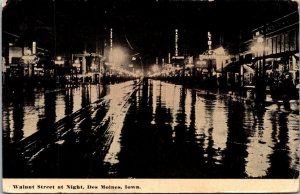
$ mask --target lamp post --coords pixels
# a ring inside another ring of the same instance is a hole
[[[257,59],[256,78],[255,88],[256,92],[256,101],[260,103],[263,103],[265,99],[266,96],[265,91],[266,93],[265,76],[265,44],[264,37],[260,36],[258,38],[257,36],[256,43],[252,46],[251,50],[254,51]]]
[[[76,85],[78,81],[78,72],[79,74],[78,68],[79,70],[81,66],[80,61],[79,59],[76,59],[72,65],[73,69],[72,72],[76,73],[75,74],[75,81]]]
[[[265,62],[264,63],[265,59],[264,61],[265,56],[264,58],[265,52],[264,43],[264,39],[261,37],[259,37],[258,36],[257,41],[260,46],[260,50],[259,51],[261,55],[262,53],[262,59],[263,60],[259,59],[259,75],[260,77],[264,77],[264,72],[265,66],[264,68]]]

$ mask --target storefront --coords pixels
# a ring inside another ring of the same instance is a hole
[[[288,75],[290,80],[291,78],[294,85],[299,84],[299,16],[298,12],[293,12],[283,17],[273,21],[252,31],[253,33],[252,48],[256,48],[255,57],[254,61],[259,61],[263,65],[263,69],[262,73],[269,79],[283,79]],[[258,73],[261,73],[260,70],[258,67]],[[258,49],[260,45],[262,49]]]

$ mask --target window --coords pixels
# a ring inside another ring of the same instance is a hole
[[[295,30],[293,30],[289,32],[289,47],[290,51],[292,51],[296,50],[297,40],[297,35]]]
[[[289,51],[289,37],[288,33],[286,33],[284,34],[285,46],[285,50],[283,51]]]
[[[273,37],[272,40],[272,53],[275,54],[276,54],[277,48],[276,50],[277,46],[277,37]]]
[[[284,52],[285,50],[285,34],[281,34],[280,37],[281,39],[280,44],[280,48],[281,48],[280,52]]]
[[[272,47],[272,39],[270,38],[268,38],[266,44],[266,53],[267,55],[272,54],[272,49],[271,51]]]
[[[277,39],[276,46],[276,53],[280,53],[281,51],[281,39],[280,34],[278,37],[277,35],[276,41]]]

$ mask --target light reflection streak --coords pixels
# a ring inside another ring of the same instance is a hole
[[[289,115],[287,119],[288,119],[289,127],[288,135],[289,139],[288,145],[287,145],[289,148],[290,149],[289,156],[291,159],[291,167],[295,170],[299,170],[299,146],[300,148],[299,141],[300,132],[299,129],[299,115],[292,114],[294,115]]]
[[[65,116],[64,110],[66,105],[65,106],[64,96],[60,95],[57,95],[55,101],[55,107],[56,113],[55,122],[56,122],[61,119]]]
[[[222,108],[221,101],[220,103],[219,100],[216,103],[216,111],[214,111],[214,113],[212,117],[214,124],[214,129],[212,132],[212,134],[214,142],[214,148],[219,150],[222,151],[226,148],[227,134],[227,123],[226,112],[224,108],[223,106]],[[216,159],[220,160],[221,159],[220,157],[216,158]]]
[[[50,100],[54,100],[55,110],[55,115],[50,115],[55,117],[55,122],[56,122],[65,117],[65,113],[66,106],[70,106],[66,103],[65,98],[66,92],[70,93],[67,95],[72,95],[73,99],[73,107],[72,112],[75,112],[82,108],[82,102],[83,88],[79,86],[78,88],[68,89],[60,91],[53,93],[52,91],[48,92],[38,91],[37,90],[32,99],[31,97],[24,98],[25,103],[19,106],[24,106],[24,112],[23,116],[14,111],[19,111],[14,107],[14,103],[7,103],[9,104],[7,108],[3,110],[3,115],[8,114],[7,119],[2,119],[4,130],[9,130],[8,135],[12,141],[15,134],[14,126],[15,126],[14,114],[19,114],[18,117],[23,117],[19,119],[23,119],[22,126],[23,135],[22,139],[26,138],[34,133],[38,130],[38,122],[46,118],[46,114],[45,110],[49,107],[49,104],[45,104],[45,97],[49,95],[54,95],[55,99],[50,98]],[[90,98],[93,102],[99,99],[99,90],[103,91],[103,88],[96,85],[91,85],[86,88],[85,98]]]
[[[205,117],[205,111],[203,102],[204,100],[199,97],[197,97],[196,104],[196,112],[195,116],[196,120],[195,122],[196,130],[195,132],[197,141],[198,140],[200,140],[205,139],[203,138],[207,136],[205,133],[205,129],[207,128],[207,125]],[[207,142],[204,142],[204,145],[207,146]],[[205,148],[207,148],[206,146]]]
[[[191,113],[192,99],[191,90],[187,90],[186,94],[185,105],[185,115],[186,113],[185,125],[188,127],[186,128],[190,128],[191,120],[190,121]]]
[[[177,123],[176,119],[175,119],[180,107],[179,108],[180,100],[180,91],[182,87],[178,85],[175,85],[173,91],[173,97],[172,102],[174,103],[170,103],[173,108],[173,115],[172,113],[173,121],[172,125],[173,133],[173,139],[175,136],[175,131],[174,133],[175,126],[179,123]]]
[[[299,116],[276,109],[268,109],[258,113],[254,108],[240,102],[235,101],[235,106],[233,107],[231,102],[218,96],[214,99],[207,99],[200,90],[187,89],[182,86],[158,81],[153,81],[150,90],[150,81],[148,88],[152,100],[147,99],[150,103],[152,120],[157,119],[167,112],[170,119],[166,120],[162,124],[173,129],[172,138],[170,134],[168,137],[174,141],[169,144],[174,144],[176,137],[175,129],[179,129],[183,140],[185,145],[192,146],[196,145],[197,153],[201,155],[199,161],[203,157],[205,161],[217,164],[221,166],[231,165],[231,158],[238,154],[237,160],[235,164],[242,165],[232,168],[240,175],[257,178],[258,177],[265,177],[272,173],[278,173],[273,165],[282,165],[276,160],[281,157],[286,159],[284,169],[293,170],[297,171],[299,166]],[[48,115],[56,116],[56,121],[65,116],[64,113],[68,105],[69,97],[65,97],[66,93],[58,92],[54,96],[46,97],[49,94],[40,93],[34,96],[33,103],[20,101],[18,106],[12,103],[7,107],[3,109],[3,134],[7,136],[13,141],[18,141],[21,136],[26,137],[34,133],[37,128],[37,123]],[[108,87],[107,94],[104,98],[107,110],[106,115],[113,119],[113,124],[110,131],[112,136],[111,143],[104,161],[111,166],[110,173],[116,173],[115,168],[119,161],[119,153],[122,152],[121,141],[124,122],[129,106],[125,106],[122,110],[125,101],[123,97],[129,95],[133,89],[126,84],[116,84]],[[81,87],[72,89],[68,95],[73,95],[73,112],[79,110],[84,103],[88,103],[98,100],[103,87],[95,86],[85,86],[86,88]],[[45,99],[51,104],[55,105],[55,110],[51,109],[46,111]],[[140,106],[142,97],[136,93],[136,105]],[[20,113],[21,119],[18,120],[16,112]],[[155,129],[159,122],[155,122],[152,127]],[[196,130],[191,133],[187,131],[193,128]],[[239,126],[233,126],[237,123]],[[56,115],[52,115],[53,111]],[[236,123],[236,119],[240,119]],[[19,131],[20,127],[23,131]],[[174,145],[167,145],[171,147]]]
[[[249,141],[247,149],[248,155],[246,159],[246,164],[245,168],[246,172],[249,177],[263,177],[267,175],[267,171],[270,166],[269,156],[273,153],[273,151],[272,147],[274,146],[271,135],[272,133],[272,125],[270,121],[270,117],[267,113],[263,124],[264,125],[257,125],[252,134],[249,138]],[[251,120],[247,121],[244,122],[252,123],[251,122]]]
[[[9,120],[6,121],[10,124],[8,124],[9,128],[9,130],[6,130],[10,133],[8,134],[6,135],[10,135],[9,136],[12,141],[13,137],[13,133],[12,129],[14,129],[14,122],[13,115],[13,111],[12,109],[8,109],[8,114]]]
[[[152,110],[152,121],[154,121],[157,107],[157,100],[158,94],[157,90],[160,88],[156,86],[160,83],[157,81],[153,81],[153,89],[152,100],[153,98],[152,105],[153,109]]]
[[[129,110],[130,106],[128,103],[128,99],[132,94],[132,88],[127,88],[121,92],[119,87],[112,86],[114,87],[111,87],[111,94],[113,94],[113,92],[118,92],[118,95],[110,95],[111,101],[108,111],[105,117],[109,117],[112,118],[111,123],[111,124],[107,130],[106,128],[106,133],[108,140],[105,144],[107,144],[103,146],[109,146],[109,149],[104,159],[104,163],[109,165],[109,169],[108,173],[110,174],[114,174],[116,169],[115,170],[115,165],[119,163],[119,161],[118,156],[121,150],[121,146],[122,130],[127,112]]]

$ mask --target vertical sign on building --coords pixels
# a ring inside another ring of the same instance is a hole
[[[36,53],[36,42],[32,42],[32,54],[35,55]]]
[[[158,57],[156,57],[156,65],[158,65]]]
[[[175,29],[175,57],[179,56],[178,55],[178,29]]]
[[[211,53],[212,47],[212,42],[211,38],[212,36],[210,32],[208,32],[208,47],[209,53]]]
[[[168,53],[168,64],[171,64],[171,53]]]
[[[114,29],[110,28],[110,52],[112,52],[113,46],[113,30]]]
[[[109,41],[110,45],[109,58],[109,62],[112,63],[113,63],[113,30],[114,29],[110,28],[110,32]]]

